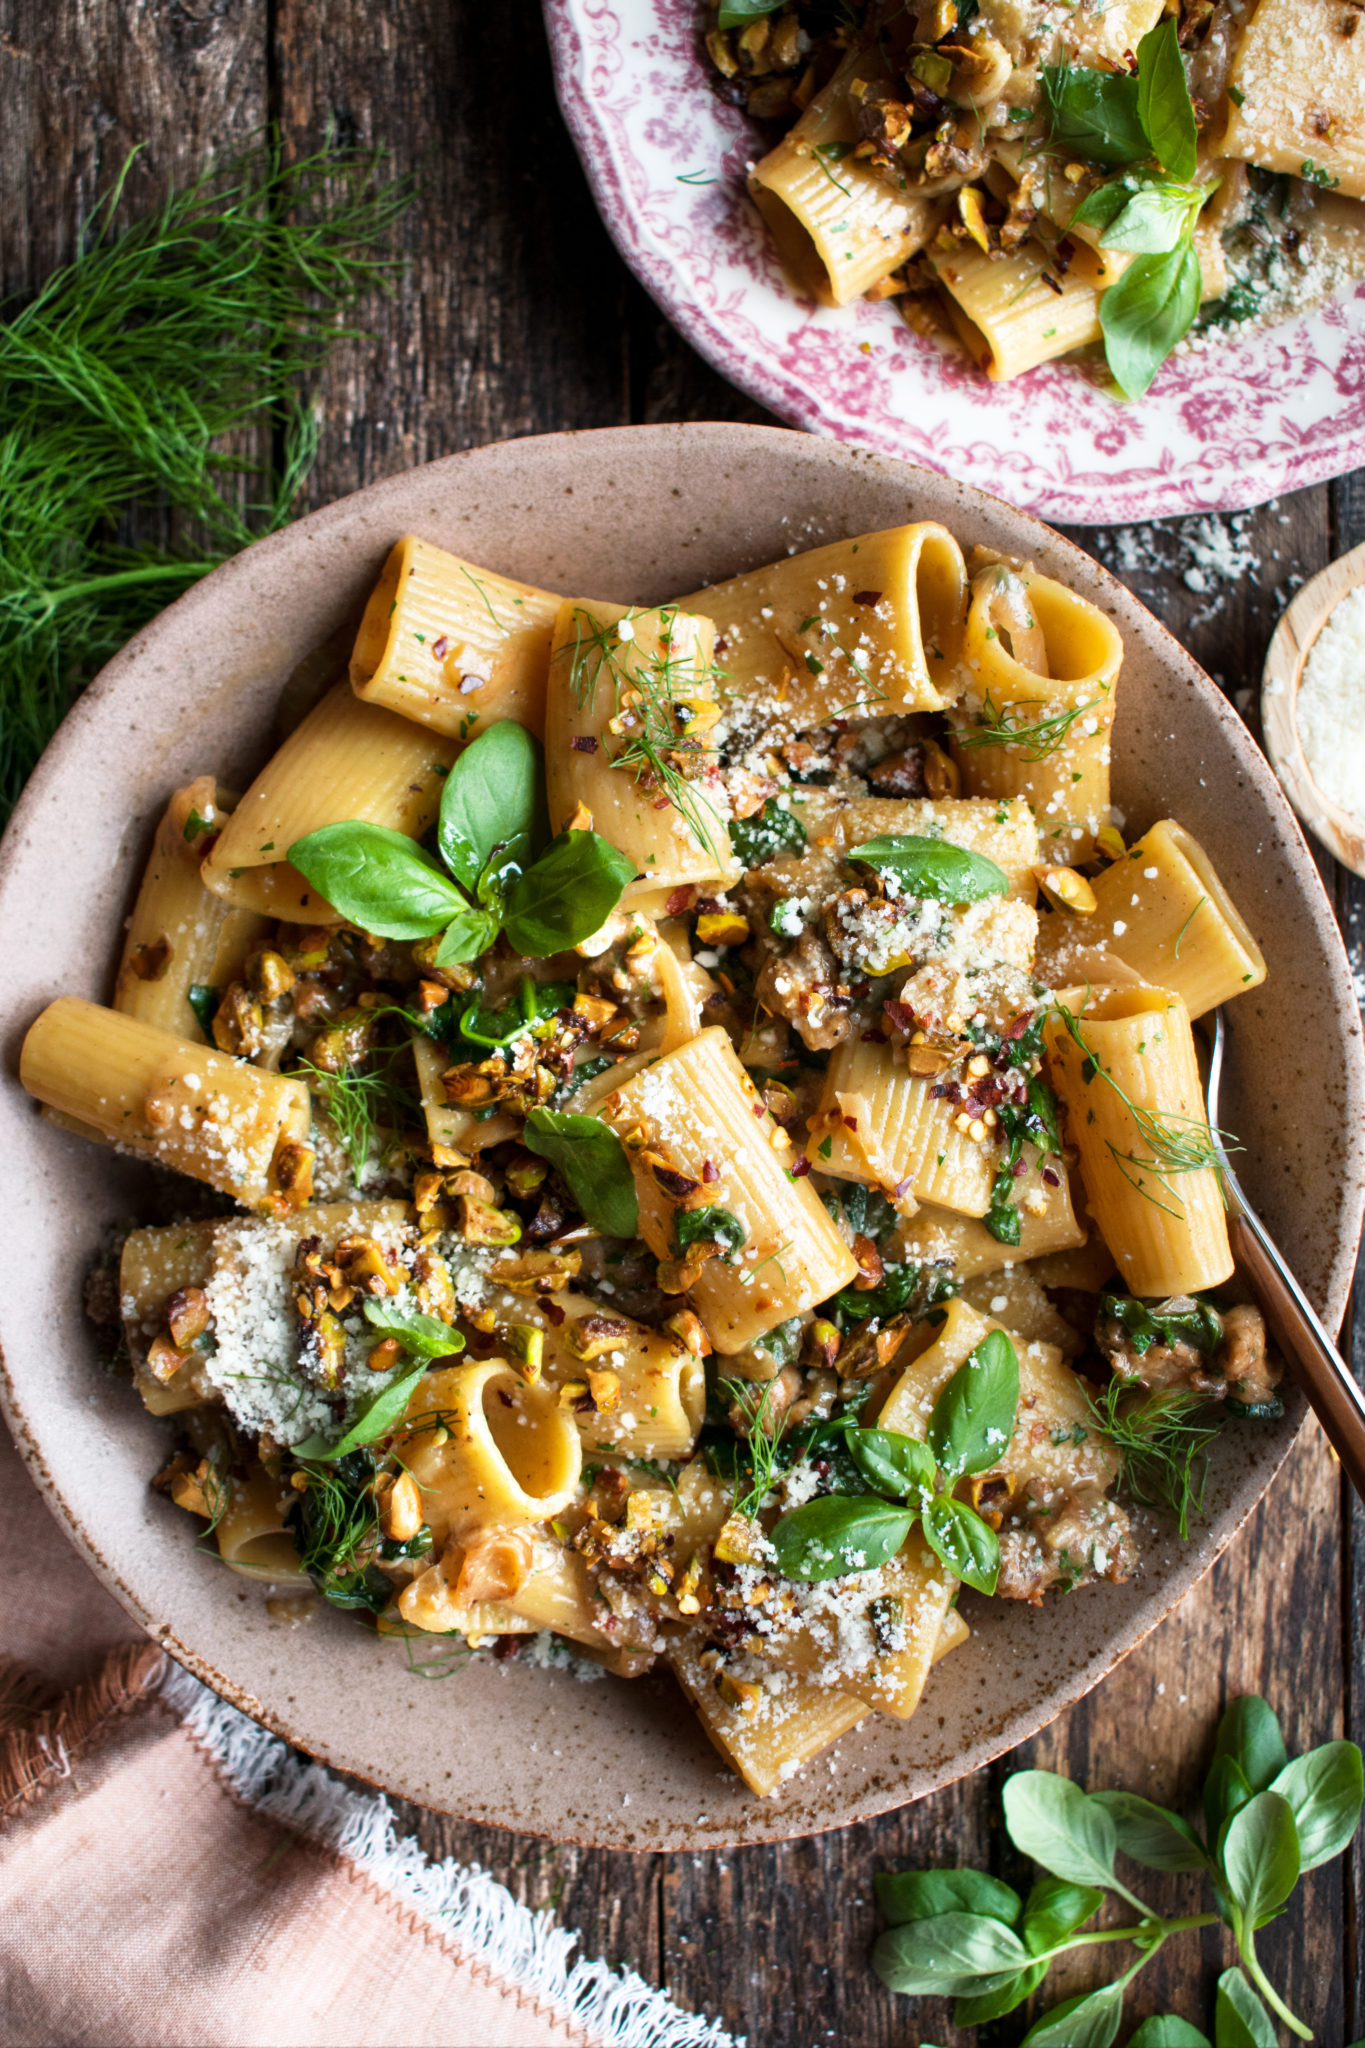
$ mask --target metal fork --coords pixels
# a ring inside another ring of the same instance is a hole
[[[1279,1346],[1337,1454],[1358,1495],[1365,1500],[1365,1396],[1309,1302],[1279,1250],[1247,1200],[1218,1138],[1218,1097],[1227,1033],[1220,1008],[1203,1023],[1212,1025],[1206,1096],[1208,1118],[1218,1152],[1227,1204],[1231,1248]]]

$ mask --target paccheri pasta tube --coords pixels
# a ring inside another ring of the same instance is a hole
[[[409,535],[395,544],[367,606],[350,662],[350,681],[357,697],[464,742],[503,718],[514,720],[539,734],[543,729],[546,679],[559,597],[492,572]]]

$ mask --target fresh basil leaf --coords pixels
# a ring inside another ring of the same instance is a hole
[[[1112,1885],[1118,1832],[1108,1812],[1068,1779],[1049,1772],[1030,1770],[1016,1773],[1005,1784],[1003,1798],[1007,1829],[1016,1846],[1054,1875],[1075,1885]]]
[[[898,1432],[849,1425],[846,1434],[846,1443],[851,1458],[866,1481],[879,1492],[893,1499],[913,1499],[918,1504],[932,1495],[936,1470],[933,1454],[925,1444]]]
[[[1191,326],[1199,308],[1203,275],[1191,241],[1187,238],[1166,255],[1139,256],[1100,297],[1099,310],[1109,368],[1122,392],[1132,400],[1145,394],[1160,367]]]
[[[1110,2048],[1117,2035],[1121,2023],[1125,1983],[1121,1980],[1092,1993],[1076,1996],[1053,2007],[1040,2018],[1025,2036],[1020,2048]]]
[[[1151,154],[1151,146],[1141,124],[1138,108],[1138,81],[1135,77],[1068,65],[1044,66],[1041,71],[1044,101],[1049,120],[1049,139],[1058,149],[1093,162],[1118,165],[1143,161]]]
[[[1207,1858],[1196,1831],[1184,1818],[1135,1794],[1115,1789],[1088,1795],[1105,1807],[1115,1822],[1119,1849],[1142,1867],[1156,1871],[1192,1872],[1207,1869]]]
[[[1216,1847],[1220,1832],[1231,1816],[1252,1798],[1252,1789],[1240,1765],[1234,1756],[1225,1754],[1215,1758],[1205,1779],[1202,1795],[1208,1840],[1211,1847]]]
[[[495,914],[462,904],[450,918],[435,957],[435,964],[443,968],[466,963],[479,957],[490,948],[498,936],[498,920]]]
[[[393,939],[416,939],[436,933],[468,907],[462,892],[412,838],[378,825],[353,820],[324,827],[291,843],[286,858],[343,918],[372,934]]]
[[[807,845],[807,831],[795,811],[782,807],[770,798],[758,813],[731,822],[728,828],[732,850],[747,871],[783,855],[802,853]]]
[[[504,720],[489,728],[459,754],[445,780],[438,821],[438,842],[443,859],[457,879],[473,893],[492,862],[495,877],[511,866],[528,867],[537,826],[543,824],[543,770],[539,742],[521,725]]]
[[[928,1424],[928,1442],[942,1471],[951,1479],[988,1470],[999,1464],[1011,1441],[1019,1400],[1019,1365],[1013,1346],[1005,1332],[993,1329],[946,1384],[935,1403]]]
[[[415,1311],[405,1311],[375,1300],[367,1299],[363,1307],[364,1318],[375,1328],[396,1339],[416,1358],[430,1360],[461,1353],[465,1347],[464,1336],[440,1320]]]
[[[319,1462],[332,1462],[393,1432],[402,1420],[416,1383],[428,1369],[426,1362],[422,1361],[389,1381],[357,1416],[349,1429],[333,1444],[317,1434],[291,1446],[296,1458]]]
[[[638,1201],[633,1170],[620,1138],[610,1126],[595,1117],[536,1108],[527,1117],[522,1136],[524,1145],[556,1167],[588,1223],[609,1237],[634,1238],[638,1229]]]
[[[1215,2048],[1277,2048],[1279,2036],[1267,2010],[1238,1967],[1225,1970],[1218,1982],[1215,2007]]]
[[[886,1930],[879,1938],[871,1955],[874,1970],[891,1991],[909,1995],[966,1995],[998,1989],[1029,1964],[1029,1958],[1017,1934],[997,1918],[958,1911],[951,1911]]]
[[[1182,1341],[1209,1355],[1221,1342],[1222,1320],[1214,1306],[1198,1296],[1176,1297],[1158,1303],[1107,1292],[1100,1296],[1101,1313],[1118,1321],[1131,1338],[1134,1350],[1142,1357],[1155,1342],[1169,1348]]]
[[[993,1918],[1015,1926],[1023,1909],[1019,1894],[1002,1881],[972,1869],[877,1872],[874,1881],[879,1908],[891,1926],[902,1925],[956,1911]]]
[[[1096,1887],[1076,1884],[1050,1876],[1036,1882],[1026,1902],[1021,1930],[1022,1937],[1031,1954],[1037,1955],[1064,1941],[1096,1913],[1105,1901],[1106,1892]]]
[[[1281,1794],[1268,1790],[1258,1793],[1232,1817],[1223,1843],[1220,1860],[1230,1893],[1251,1926],[1286,1902],[1300,1875],[1300,1852],[1292,1808]]]
[[[899,1553],[914,1522],[914,1512],[865,1495],[816,1497],[779,1519],[770,1535],[779,1570],[789,1579],[816,1582],[878,1568]]]
[[[1171,178],[1188,182],[1197,169],[1197,126],[1179,42],[1176,20],[1168,16],[1145,34],[1138,45],[1138,115],[1153,152]]]
[[[1102,224],[1101,246],[1136,253],[1165,253],[1174,249],[1190,230],[1193,220],[1212,190],[1154,178],[1139,173],[1113,181],[1096,189],[1078,209],[1072,223]]]
[[[1132,194],[1132,183],[1124,177],[1114,177],[1095,187],[1080,203],[1072,216],[1071,226],[1090,226],[1101,231],[1101,236],[1126,208]]]
[[[908,835],[881,835],[849,850],[846,857],[894,875],[908,895],[964,905],[1009,892],[1009,877],[994,861],[945,839]]]
[[[1214,1762],[1227,1754],[1235,1759],[1252,1793],[1267,1790],[1288,1763],[1287,1751],[1277,1717],[1264,1699],[1255,1695],[1238,1696],[1229,1703],[1219,1721],[1213,1754]]]
[[[694,1243],[707,1242],[720,1244],[729,1258],[748,1242],[748,1232],[744,1224],[730,1211],[716,1204],[690,1210],[678,1210],[673,1219],[674,1236],[680,1254],[684,1254]]]
[[[998,1539],[988,1524],[967,1504],[944,1493],[926,1504],[921,1515],[923,1533],[932,1550],[955,1576],[985,1595],[994,1595],[1001,1563]]]
[[[953,2022],[959,2028],[982,2025],[989,2021],[1006,2015],[1032,1995],[1046,1977],[1049,1965],[1037,1962],[1006,1981],[997,1989],[991,1992],[958,1997],[954,2005]]]
[[[188,988],[187,1001],[206,1038],[213,1044],[212,1024],[221,1001],[222,991],[218,988],[207,984],[195,983]]]
[[[784,4],[786,0],[722,0],[717,19],[717,25],[722,31],[731,28],[743,28],[762,16],[775,12]]]
[[[1129,2039],[1128,2048],[1212,2048],[1207,2036],[1178,2014],[1149,2015]]]
[[[1271,1789],[1287,1801],[1293,1814],[1300,1848],[1301,1871],[1307,1872],[1338,1855],[1351,1840],[1359,1824],[1365,1791],[1361,1749],[1350,1741],[1331,1741],[1291,1761],[1275,1778]]]
[[[625,887],[636,877],[634,864],[597,833],[578,831],[561,834],[537,861],[511,884],[503,923],[508,940],[519,953],[531,957],[544,957],[574,946],[600,929],[618,902]]]

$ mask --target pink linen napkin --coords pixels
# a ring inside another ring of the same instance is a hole
[[[524,1908],[482,1871],[427,1861],[413,1843],[397,1839],[383,1798],[354,1792],[237,1713],[165,1658],[100,1586],[49,1516],[8,1436],[0,1434],[0,2047],[211,2048],[607,2048],[735,2048],[719,2026],[684,2012],[641,1978],[569,1957],[576,1937]]]

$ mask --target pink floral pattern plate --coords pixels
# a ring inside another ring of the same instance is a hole
[[[745,169],[763,147],[746,118],[712,92],[698,41],[697,0],[543,0],[560,102],[607,227],[625,259],[679,330],[722,374],[779,415],[803,427],[930,466],[1054,522],[1106,523],[1243,507],[1365,464],[1365,287],[1272,328],[1224,332],[1170,360],[1140,405],[1117,403],[1100,388],[1099,375],[1068,364],[1045,365],[1008,384],[990,384],[963,360],[914,335],[887,305],[862,304],[836,313],[797,296],[786,281],[745,191]]]

